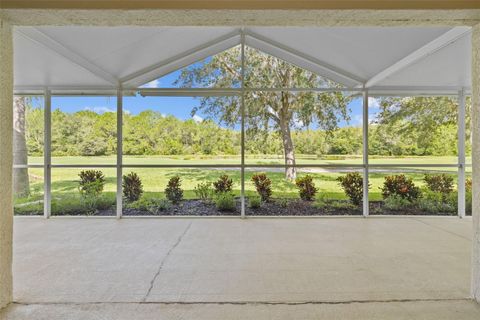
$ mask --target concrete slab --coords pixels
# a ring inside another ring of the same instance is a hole
[[[69,311],[75,317],[84,319],[86,313],[102,315],[121,310],[120,318],[137,310],[148,319],[149,314],[160,312],[168,319],[191,313],[203,312],[210,319],[217,317],[229,318],[253,312],[277,319],[277,315],[306,313],[304,319],[320,313],[331,319],[333,314],[355,315],[362,309],[366,315],[393,313],[399,319],[407,319],[417,311],[428,315],[436,309],[441,316],[458,310],[458,314],[473,315],[479,309],[468,301],[470,285],[471,219],[416,217],[388,218],[262,219],[96,219],[60,218],[48,220],[38,218],[16,217],[14,226],[14,299],[17,303],[10,308],[8,314],[20,319],[32,314],[49,315],[48,320]],[[287,303],[303,303],[292,306]]]
[[[167,302],[325,301],[465,298],[469,296],[471,219],[450,218],[289,219],[135,219],[124,220],[102,219],[57,219],[15,218],[14,244],[14,300],[18,302]]]

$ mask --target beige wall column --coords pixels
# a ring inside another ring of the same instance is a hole
[[[0,18],[0,308],[2,308],[12,301],[12,242],[13,220],[12,197],[12,132],[13,120],[12,116],[13,112],[13,57],[12,34],[10,25]]]
[[[472,270],[472,297],[478,302],[480,302],[480,23],[473,28],[472,41],[472,117],[473,137],[472,148],[473,192],[473,208],[472,212],[473,218]]]

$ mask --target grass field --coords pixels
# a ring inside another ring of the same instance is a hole
[[[240,195],[240,169],[230,168],[226,169],[206,168],[124,168],[124,174],[133,171],[141,177],[146,195],[150,197],[164,197],[163,192],[169,178],[178,175],[182,178],[182,184],[185,198],[195,198],[194,188],[199,183],[207,181],[214,182],[221,174],[227,174],[234,180],[234,193]],[[424,172],[433,172],[444,171],[455,175],[457,168],[406,168],[411,164],[452,164],[456,163],[456,157],[410,157],[406,158],[370,158],[370,163],[400,164],[398,168],[388,168],[383,171],[370,172],[370,200],[381,200],[380,188],[386,175],[404,173],[413,179],[417,185],[422,186],[423,182]],[[199,157],[187,156],[165,157],[156,156],[140,157],[125,156],[123,164],[166,164],[170,165],[179,164],[185,165],[192,164],[240,164],[240,157]],[[52,200],[61,202],[63,198],[78,197],[78,174],[83,168],[52,168]],[[285,180],[283,170],[278,168],[247,169],[245,186],[248,196],[256,193],[250,177],[257,172],[266,172],[272,181],[273,196],[277,198],[297,198],[297,190],[294,184]],[[321,195],[334,199],[345,199],[345,196],[336,179],[345,173],[334,169],[306,168],[299,168],[299,175],[311,174]],[[29,172],[31,183],[31,194],[28,198],[16,199],[16,205],[41,201],[43,196],[43,169],[30,168]],[[85,165],[100,164],[115,164],[115,157],[56,157],[51,159],[53,164]],[[315,157],[301,156],[297,159],[299,164],[361,164],[361,157],[334,157],[319,159]],[[106,176],[105,194],[113,198],[116,188],[116,168],[100,168]],[[246,163],[253,164],[282,163],[282,158],[272,157],[248,157]],[[30,158],[29,164],[41,163],[42,158]]]
[[[128,165],[143,164],[149,164],[170,165],[177,164],[181,165],[196,164],[236,164],[240,165],[241,160],[240,155],[236,156],[203,156],[182,155],[178,156],[123,156],[123,163]],[[399,157],[385,157],[369,156],[369,164],[399,164],[400,167],[411,165],[432,164],[449,165],[457,163],[457,157],[453,156]],[[325,156],[320,158],[313,155],[297,155],[297,165],[312,164],[337,165],[362,165],[362,155],[348,156],[337,155],[331,156]],[[94,157],[72,157],[52,157],[52,164],[73,164],[77,165],[92,164],[97,164],[101,165],[110,164],[116,164],[116,156]],[[283,160],[282,156],[271,155],[269,156],[259,155],[255,156],[247,154],[245,163],[250,165],[277,164],[282,164]],[[29,157],[29,164],[39,164],[43,163],[43,157]],[[467,156],[467,164],[471,162],[471,158]],[[455,171],[455,168],[448,169]]]

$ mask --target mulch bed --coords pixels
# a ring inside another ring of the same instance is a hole
[[[335,201],[337,205],[333,207],[328,205],[322,208],[315,207],[313,202],[304,201],[299,199],[294,199],[286,201],[282,201],[278,199],[262,204],[260,208],[250,208],[247,203],[245,212],[247,216],[357,216],[362,215],[362,206],[354,208],[348,207],[342,208],[342,205],[346,205],[348,201]],[[240,199],[237,198],[235,211],[219,211],[213,203],[209,203],[198,200],[184,200],[177,204],[172,204],[164,210],[159,211],[155,214],[149,211],[130,208],[123,208],[123,216],[238,216],[241,212],[241,206]],[[415,215],[419,216],[432,215],[416,208],[406,208],[396,211],[386,209],[382,201],[370,201],[370,215]],[[98,211],[94,216],[116,216],[116,211],[114,207],[113,208]],[[456,213],[436,213],[437,216],[451,216],[456,215]],[[38,215],[37,211],[31,215]]]
[[[257,216],[306,216],[329,215],[362,215],[361,208],[357,210],[338,208],[317,208],[313,206],[311,202],[299,200],[291,200],[286,203],[276,200],[262,204],[260,208],[250,208],[247,203],[246,211],[246,215]],[[176,205],[172,205],[163,211],[159,211],[157,215],[162,216],[238,216],[241,212],[240,200],[237,198],[235,211],[219,211],[214,204],[205,202],[198,200],[185,200]],[[155,215],[148,211],[143,211],[136,209],[125,208],[123,214],[127,216],[150,215]]]

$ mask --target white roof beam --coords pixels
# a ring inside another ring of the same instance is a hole
[[[411,53],[390,66],[386,68],[372,77],[365,83],[365,87],[368,88],[372,87],[396,73],[402,70],[420,60],[455,42],[470,32],[470,28],[466,27],[456,27],[451,29],[437,38],[416,50]]]
[[[238,30],[225,35],[172,57],[150,66],[126,76],[121,79],[120,80],[124,87],[128,88],[137,87],[161,77],[169,73],[218,53],[240,44],[240,31]]]
[[[115,86],[117,86],[119,82],[117,78],[93,63],[89,61],[80,55],[66,47],[62,44],[41,31],[34,27],[28,27],[20,29],[16,29],[16,33],[30,40],[39,44],[79,66],[100,78]]]
[[[464,90],[467,95],[471,94],[471,88],[467,88],[454,86],[377,86],[371,87],[368,90],[370,96],[456,96],[460,90]]]
[[[365,82],[365,80],[347,71],[343,70],[297,50],[284,45],[280,43],[257,34],[248,30],[245,30],[247,45],[277,57],[305,69],[349,87],[353,87]]]

